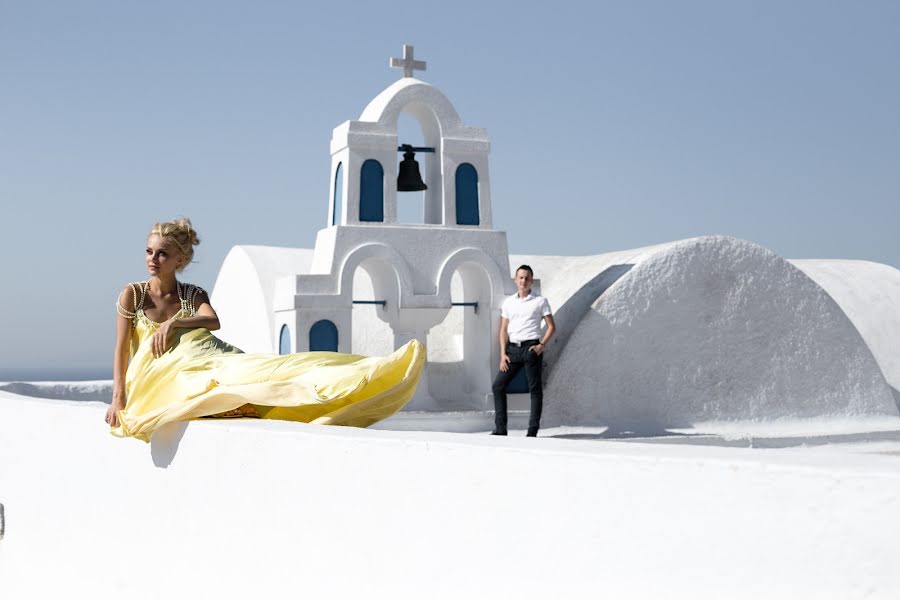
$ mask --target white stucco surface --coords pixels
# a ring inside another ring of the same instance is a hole
[[[211,300],[219,316],[222,327],[215,333],[218,337],[241,348],[246,352],[277,352],[278,333],[273,310],[276,282],[281,277],[309,272],[313,256],[313,249],[260,246],[234,246],[226,257],[220,270],[212,293]]]
[[[330,316],[338,324],[344,352],[385,355],[406,336],[421,337],[429,346],[430,359],[421,393],[429,397],[407,408],[415,410],[489,410],[489,386],[496,369],[496,334],[499,302],[511,289],[511,281],[500,274],[507,263],[510,275],[520,263],[535,268],[536,288],[551,301],[558,330],[545,355],[545,424],[599,424],[650,431],[711,421],[896,414],[900,365],[900,270],[861,261],[787,261],[754,244],[719,235],[593,256],[578,257],[514,255],[505,260],[505,236],[499,232],[396,227],[331,227],[328,247],[334,256],[354,257],[331,264],[329,274],[311,275],[312,250],[237,246],[225,261],[212,299],[224,321],[220,336],[249,351],[274,351],[278,327],[272,307],[278,304],[278,285],[293,277],[308,294],[297,295],[296,308],[310,312],[309,322]],[[512,396],[511,409],[528,409],[527,395]],[[355,299],[387,300],[386,306],[352,305]],[[447,307],[451,301],[479,301],[479,308]],[[287,321],[305,337],[309,326]],[[456,255],[451,252],[458,239],[465,245]],[[491,246],[475,250],[481,237]],[[437,256],[458,256],[442,263]]]
[[[555,311],[605,270],[618,265],[636,265],[646,258],[679,242],[670,242],[641,248],[584,256],[516,255],[509,256],[510,276],[514,277],[518,265],[527,264],[533,268],[535,277],[540,283],[540,294],[547,297]]]
[[[653,431],[710,420],[802,418],[831,415],[898,414],[891,391],[862,336],[829,295],[790,263],[755,244],[713,235],[655,247],[630,258],[622,253],[601,264],[633,264],[594,300],[565,341],[560,339],[545,388],[545,418],[548,423],[603,423],[622,430]],[[549,272],[568,272],[557,267]],[[556,311],[566,311],[564,302]]]
[[[531,266],[534,271],[536,291],[547,298],[552,309],[557,332],[548,345],[545,360],[545,368],[548,372],[552,369],[557,357],[586,313],[590,305],[610,286],[629,270],[650,256],[671,246],[676,242],[622,251],[585,256],[510,255],[510,277],[514,278],[516,270],[523,264]]]
[[[745,598],[894,599],[900,594],[900,572],[896,569],[899,484],[898,456],[857,449],[750,449],[434,433],[377,431],[260,421],[205,421],[167,427],[148,445],[107,435],[101,405],[35,400],[0,392],[0,501],[5,505],[6,533],[0,544],[0,594],[4,598],[331,598],[579,598],[598,594],[634,598]]]
[[[792,260],[791,262],[824,289],[837,303],[860,333],[878,362],[887,381],[891,385],[900,405],[900,270],[884,264],[855,260]]]
[[[363,304],[352,306],[352,337],[351,352],[355,354],[374,356],[390,354],[394,349],[394,337],[389,324],[382,317],[385,309],[378,305],[367,305]],[[355,271],[353,282],[353,294],[356,299],[371,300],[376,298],[375,288],[372,283],[372,278],[365,268],[360,268]]]

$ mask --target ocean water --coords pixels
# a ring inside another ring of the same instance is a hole
[[[110,367],[83,368],[23,368],[13,369],[0,367],[0,381],[10,382],[21,381],[83,381],[112,379],[112,371]]]

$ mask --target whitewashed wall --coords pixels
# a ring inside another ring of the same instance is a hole
[[[851,321],[865,341],[878,363],[887,382],[891,385],[897,402],[900,407],[900,270],[885,264],[856,260],[796,260],[790,261],[826,291]]]

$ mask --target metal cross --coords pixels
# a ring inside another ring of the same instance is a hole
[[[426,61],[414,60],[414,49],[413,45],[403,44],[403,59],[394,58],[390,58],[390,68],[402,68],[404,73],[403,77],[413,77],[414,70],[426,71]]]

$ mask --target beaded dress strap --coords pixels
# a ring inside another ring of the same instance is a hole
[[[190,295],[190,300],[189,304],[190,308],[192,314],[195,314],[197,309],[196,302],[197,297],[201,292],[205,293],[203,289],[199,286],[193,285]]]
[[[144,302],[145,290],[144,285],[139,283],[130,283],[129,285],[132,291],[132,296],[134,311],[129,311],[123,307],[117,297],[116,304],[117,313],[124,318],[132,320],[133,325],[138,310],[142,308]],[[138,290],[140,290],[140,300],[138,300]]]
[[[149,281],[144,282],[128,284],[132,288],[134,311],[125,310],[117,298],[116,307],[118,314],[127,319],[131,319],[134,327],[136,322],[135,318],[140,310],[142,313],[145,300],[149,290]],[[198,286],[192,284],[182,283],[177,283],[176,289],[179,299],[181,310],[189,316],[193,316],[196,312],[196,298],[203,290]]]
[[[199,294],[204,291],[202,288],[193,284],[185,283],[183,284],[179,284],[179,298],[181,303],[181,307],[188,315],[192,316],[196,314],[196,299]]]
[[[146,296],[149,292],[149,279],[148,281],[137,284],[140,291],[140,300],[138,301],[135,295],[135,312],[141,309],[142,311]]]
[[[176,287],[180,303],[181,310],[191,316],[194,314],[190,311],[189,302],[189,297],[191,285],[184,283],[177,283]]]

